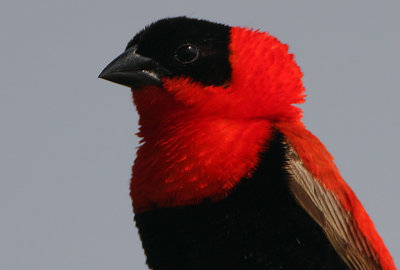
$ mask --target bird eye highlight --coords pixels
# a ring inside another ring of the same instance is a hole
[[[175,53],[175,57],[179,62],[184,63],[190,63],[196,61],[199,56],[199,51],[197,47],[191,44],[185,44],[178,47]]]

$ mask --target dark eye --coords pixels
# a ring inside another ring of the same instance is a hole
[[[191,44],[186,44],[182,45],[176,50],[175,57],[177,60],[183,63],[189,63],[193,62],[198,58],[199,54],[197,47]]]

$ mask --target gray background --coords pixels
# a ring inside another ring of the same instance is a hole
[[[355,191],[371,216],[396,261],[400,266],[399,165],[400,110],[399,106],[400,62],[399,46],[400,40],[399,1],[310,1],[267,1],[234,3],[230,1],[138,1],[39,0],[3,2],[0,11],[1,46],[0,141],[0,269],[145,269],[143,254],[134,224],[128,188],[131,165],[135,157],[137,118],[129,89],[97,79],[97,75],[109,61],[122,52],[129,39],[145,25],[161,17],[184,15],[208,19],[229,24],[259,28],[272,34],[289,44],[305,74],[304,78],[308,99],[303,107],[306,126],[322,140],[334,156],[343,176]]]

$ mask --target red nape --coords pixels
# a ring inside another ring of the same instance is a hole
[[[299,67],[294,60],[294,55],[288,52],[288,46],[282,43],[276,38],[267,33],[249,30],[245,28],[233,27],[231,30],[230,60],[232,68],[232,83],[233,91],[240,93],[240,96],[246,96],[245,102],[248,106],[252,106],[258,108],[252,115],[260,115],[274,121],[300,120],[301,116],[301,109],[291,105],[303,103],[305,98],[302,80],[303,75]]]
[[[319,139],[306,129],[303,124],[299,122],[300,123],[288,125],[284,123],[277,124],[277,128],[282,132],[295,149],[305,166],[314,177],[327,188],[335,194],[346,210],[351,213],[359,229],[368,241],[373,247],[378,255],[383,270],[396,270],[393,260],[383,241],[377,232],[373,223],[355,194],[343,179],[334,163],[333,158]]]

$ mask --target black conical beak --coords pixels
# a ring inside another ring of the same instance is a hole
[[[157,86],[162,86],[161,78],[170,74],[170,72],[152,59],[147,57],[142,56],[136,53],[136,47],[131,47],[115,59],[100,73],[99,78],[100,78],[126,86],[133,88],[139,88],[152,85]]]

